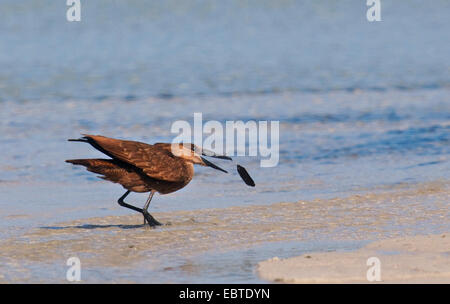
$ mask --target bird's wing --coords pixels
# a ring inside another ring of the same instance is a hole
[[[155,179],[172,182],[183,182],[188,174],[187,167],[182,160],[174,156],[168,151],[156,146],[134,141],[120,140],[102,136],[84,135],[95,148],[111,157],[130,164],[140,169],[148,176]]]

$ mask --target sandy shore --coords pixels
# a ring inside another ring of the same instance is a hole
[[[374,242],[359,250],[352,252],[338,252],[312,253],[292,258],[280,259],[276,257],[258,264],[258,272],[261,277],[270,281],[289,283],[368,283],[367,272],[371,273],[370,278],[371,282],[392,283],[450,283],[450,233],[446,233],[438,235],[420,236],[389,239]],[[375,277],[374,267],[377,265],[372,260],[367,266],[368,258],[377,257],[380,267],[379,278]]]
[[[370,241],[449,231],[449,182],[440,181],[418,185],[399,185],[394,188],[373,190],[366,194],[340,198],[224,208],[154,213],[155,218],[167,224],[157,229],[144,228],[141,215],[100,217],[66,222],[34,228],[18,237],[7,238],[0,241],[0,282],[65,282],[66,260],[73,256],[81,258],[83,269],[84,282],[202,282],[224,278],[236,279],[224,260],[228,260],[229,265],[242,264],[243,278],[251,277],[257,263],[274,255],[264,255],[264,250],[257,247],[286,242],[297,242],[293,256],[304,253],[308,244],[317,244],[321,242]],[[367,256],[378,256],[382,262],[382,277],[386,282],[402,281],[404,277],[411,281],[419,281],[423,278],[448,279],[450,260],[448,253],[450,249],[449,236],[443,237],[406,238],[402,241],[386,241],[376,242],[361,250],[351,253],[331,253],[309,254],[312,258],[301,257],[287,260],[264,262],[259,265],[259,274],[265,279],[273,281],[318,282],[364,281]],[[250,261],[242,260],[235,252],[250,247]],[[212,262],[207,256],[218,252],[224,254]],[[312,247],[318,250],[329,250],[324,247]]]

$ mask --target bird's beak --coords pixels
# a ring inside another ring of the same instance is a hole
[[[201,149],[201,151],[196,151],[197,153],[202,155],[205,156],[221,159],[230,160],[232,160],[232,158],[227,156],[222,155],[218,155],[214,152],[206,149]],[[202,153],[199,153],[200,152]]]
[[[203,157],[200,157],[204,164],[207,166],[211,167],[215,169],[223,172],[228,173],[227,171],[223,169],[212,163]]]

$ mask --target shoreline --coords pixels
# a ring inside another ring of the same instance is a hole
[[[0,266],[3,270],[0,282],[65,282],[66,260],[73,256],[79,257],[85,270],[85,282],[139,282],[143,283],[180,282],[217,282],[232,277],[234,281],[253,282],[258,277],[253,273],[258,263],[276,255],[286,257],[318,251],[357,250],[367,242],[426,234],[447,233],[450,229],[450,222],[443,220],[450,217],[448,205],[450,194],[450,182],[444,180],[414,185],[401,185],[385,191],[375,190],[359,195],[307,201],[281,202],[268,205],[252,205],[221,208],[153,213],[154,217],[167,225],[154,229],[142,226],[142,218],[139,214],[99,217],[69,221],[29,229],[19,235],[0,240]]]
[[[259,263],[257,269],[259,276],[264,280],[281,283],[323,283],[327,284],[356,283],[423,283],[427,284],[436,283],[450,283],[450,233],[442,233],[444,234],[407,237],[381,240],[373,242],[358,250],[349,252],[314,252],[290,258],[280,259],[276,257]],[[379,266],[379,277],[375,276],[374,267]]]

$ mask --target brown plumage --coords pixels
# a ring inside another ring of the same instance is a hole
[[[154,193],[167,194],[178,190],[184,187],[192,180],[194,173],[194,164],[211,167],[226,173],[226,171],[205,159],[200,155],[231,160],[229,157],[216,155],[209,151],[202,150],[192,144],[179,144],[157,143],[153,145],[132,141],[115,139],[102,136],[86,135],[81,138],[68,140],[88,143],[111,158],[112,159],[83,159],[65,160],[69,163],[85,166],[88,171],[100,174],[102,179],[121,184],[127,191],[118,201],[120,205],[142,213],[146,222],[151,226],[162,225],[149,214],[147,210]],[[122,201],[131,192],[151,192],[143,209],[137,208]],[[239,173],[247,185],[254,186],[254,182],[243,167],[238,165]]]

